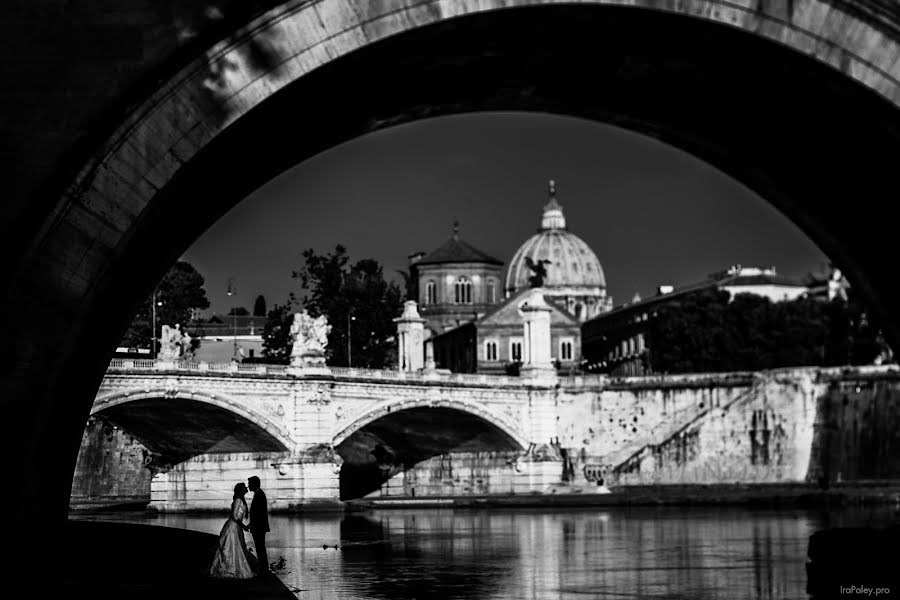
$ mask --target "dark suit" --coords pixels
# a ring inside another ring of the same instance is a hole
[[[265,539],[266,533],[270,531],[268,521],[266,497],[264,493],[261,489],[257,489],[254,493],[253,499],[249,511],[249,527],[257,551],[259,563],[259,574],[262,575],[268,572],[269,568]]]

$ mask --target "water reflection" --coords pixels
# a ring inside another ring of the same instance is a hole
[[[269,546],[270,558],[286,557],[286,569],[281,578],[304,599],[427,598],[580,600],[588,598],[728,599],[807,599],[805,566],[809,536],[819,528],[857,525],[884,526],[892,520],[890,509],[845,510],[831,513],[818,512],[669,507],[661,508],[548,511],[427,510],[373,511],[358,515],[311,517],[273,515]],[[223,517],[176,515],[153,518],[152,523],[218,533]]]
[[[387,514],[372,517],[348,516],[341,521],[342,568],[345,580],[355,593],[367,598],[386,598],[402,600],[425,598],[436,593],[445,598],[479,599],[496,597],[509,587],[509,579],[515,568],[519,553],[517,541],[512,534],[511,519],[497,520],[484,513],[454,514],[450,512],[431,513]]]

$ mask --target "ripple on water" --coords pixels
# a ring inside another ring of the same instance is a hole
[[[876,525],[890,523],[890,510],[845,510],[837,512],[753,510],[738,508],[620,508],[551,512],[503,510],[415,510],[371,511],[363,515],[301,517],[280,515],[270,516],[269,557],[274,561],[285,557],[279,576],[305,600],[361,599],[422,600],[449,598],[488,600],[543,598],[562,600],[593,598],[713,599],[726,598],[737,600],[807,599],[805,567],[809,535],[825,526]],[[220,515],[103,516],[103,520],[146,523],[218,533],[223,521]]]

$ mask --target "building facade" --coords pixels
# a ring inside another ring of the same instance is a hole
[[[432,336],[453,329],[476,319],[498,304],[502,299],[501,279],[503,262],[460,239],[458,221],[454,226],[453,235],[440,247],[428,254],[416,254],[411,257],[410,271],[418,287],[417,297],[419,313],[426,322],[426,336]]]
[[[262,316],[240,315],[214,315],[208,319],[191,323],[189,327],[200,340],[200,345],[193,354],[193,360],[200,362],[215,363],[228,362],[234,360],[238,362],[259,360],[263,355],[263,341],[262,334],[269,318]]]
[[[436,365],[454,372],[498,374],[516,373],[525,359],[524,318],[522,308],[535,300],[535,296],[544,296],[544,288],[529,288],[519,292],[479,319],[439,335],[432,340]],[[549,355],[559,372],[574,372],[580,368],[581,354],[581,337],[580,324],[576,318],[553,302],[546,302],[550,309],[550,342]]]

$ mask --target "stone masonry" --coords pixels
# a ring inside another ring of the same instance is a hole
[[[375,495],[444,495],[486,493],[550,493],[565,489],[589,491],[601,483],[608,486],[658,483],[800,482],[865,476],[896,477],[900,472],[896,462],[866,468],[872,456],[898,456],[896,436],[874,423],[898,424],[900,412],[894,409],[900,374],[896,366],[837,369],[791,369],[760,373],[736,373],[617,379],[595,376],[560,378],[554,385],[536,385],[533,379],[479,375],[432,375],[429,381],[422,373],[331,368],[329,377],[303,378],[266,365],[163,365],[114,361],[99,391],[92,413],[111,421],[126,419],[130,408],[151,402],[157,411],[168,405],[169,428],[184,431],[178,436],[186,441],[193,432],[170,408],[187,405],[203,407],[213,427],[223,410],[260,435],[231,441],[177,463],[152,465],[151,506],[162,511],[220,509],[230,496],[231,485],[255,473],[261,477],[274,511],[338,504],[341,470],[355,440],[369,440],[366,432],[395,429],[405,438],[417,433],[404,430],[404,415],[425,414],[417,423],[425,440],[455,434],[477,422],[500,435],[481,434],[449,442],[453,447],[424,448],[412,465],[397,458]],[[843,452],[848,436],[838,421],[840,408],[845,406],[843,421],[857,422],[852,455]],[[453,414],[475,419],[467,424],[446,419]],[[395,446],[388,451],[401,456],[405,450]]]

